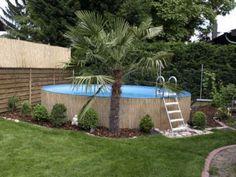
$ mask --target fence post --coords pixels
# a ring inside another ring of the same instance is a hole
[[[53,69],[53,82],[54,86],[56,83],[55,73],[55,69]]]
[[[32,102],[32,70],[30,67],[29,74],[29,101],[31,105]]]

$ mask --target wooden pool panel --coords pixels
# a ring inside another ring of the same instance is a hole
[[[121,98],[120,103],[120,123],[119,121],[120,128],[138,128],[141,118],[147,114],[148,114],[152,117],[155,127],[160,129],[165,130],[170,128],[167,116],[164,105],[163,100],[159,98],[146,98],[148,99],[140,98]],[[77,114],[86,102],[89,97],[85,96],[72,95],[66,94],[60,94],[42,91],[41,98],[42,103],[47,107],[50,112],[54,104],[59,103],[63,103],[67,108],[67,116],[70,121],[76,113]],[[109,117],[110,97],[97,97],[92,107],[98,112],[99,116],[99,126],[109,127]],[[191,96],[187,97],[183,97],[179,98],[180,106],[185,122],[189,121],[190,114]]]

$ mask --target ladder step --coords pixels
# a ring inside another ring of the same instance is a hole
[[[177,131],[186,130],[186,127],[182,126],[183,127],[172,128],[172,131]]]
[[[182,112],[179,110],[175,110],[171,111],[168,111],[168,114],[178,113]]]
[[[169,102],[165,103],[167,106],[172,105],[178,105],[178,102]]]
[[[169,121],[171,122],[184,122],[184,119],[180,118],[178,119],[173,119]]]

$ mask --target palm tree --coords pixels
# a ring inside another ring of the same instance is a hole
[[[104,85],[108,84],[112,84],[112,92],[110,105],[109,128],[114,133],[119,133],[119,114],[120,106],[121,88],[123,79],[130,74],[138,70],[146,71],[151,69],[156,68],[160,65],[164,66],[164,59],[167,53],[159,53],[155,54],[142,51],[137,44],[146,39],[156,36],[161,31],[162,27],[149,28],[151,22],[150,20],[140,25],[140,27],[132,27],[127,22],[120,18],[114,18],[105,20],[102,16],[93,12],[80,11],[76,13],[78,20],[76,27],[70,27],[69,31],[66,35],[72,42],[72,46],[77,57],[73,57],[67,66],[79,71],[74,79],[77,84],[84,84],[89,85],[93,83]],[[127,58],[132,58],[132,62],[127,62]]]

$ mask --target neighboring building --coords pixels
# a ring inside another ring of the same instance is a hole
[[[211,42],[214,44],[235,44],[236,46],[236,29],[234,29],[229,32],[227,32],[217,37],[213,38]]]

